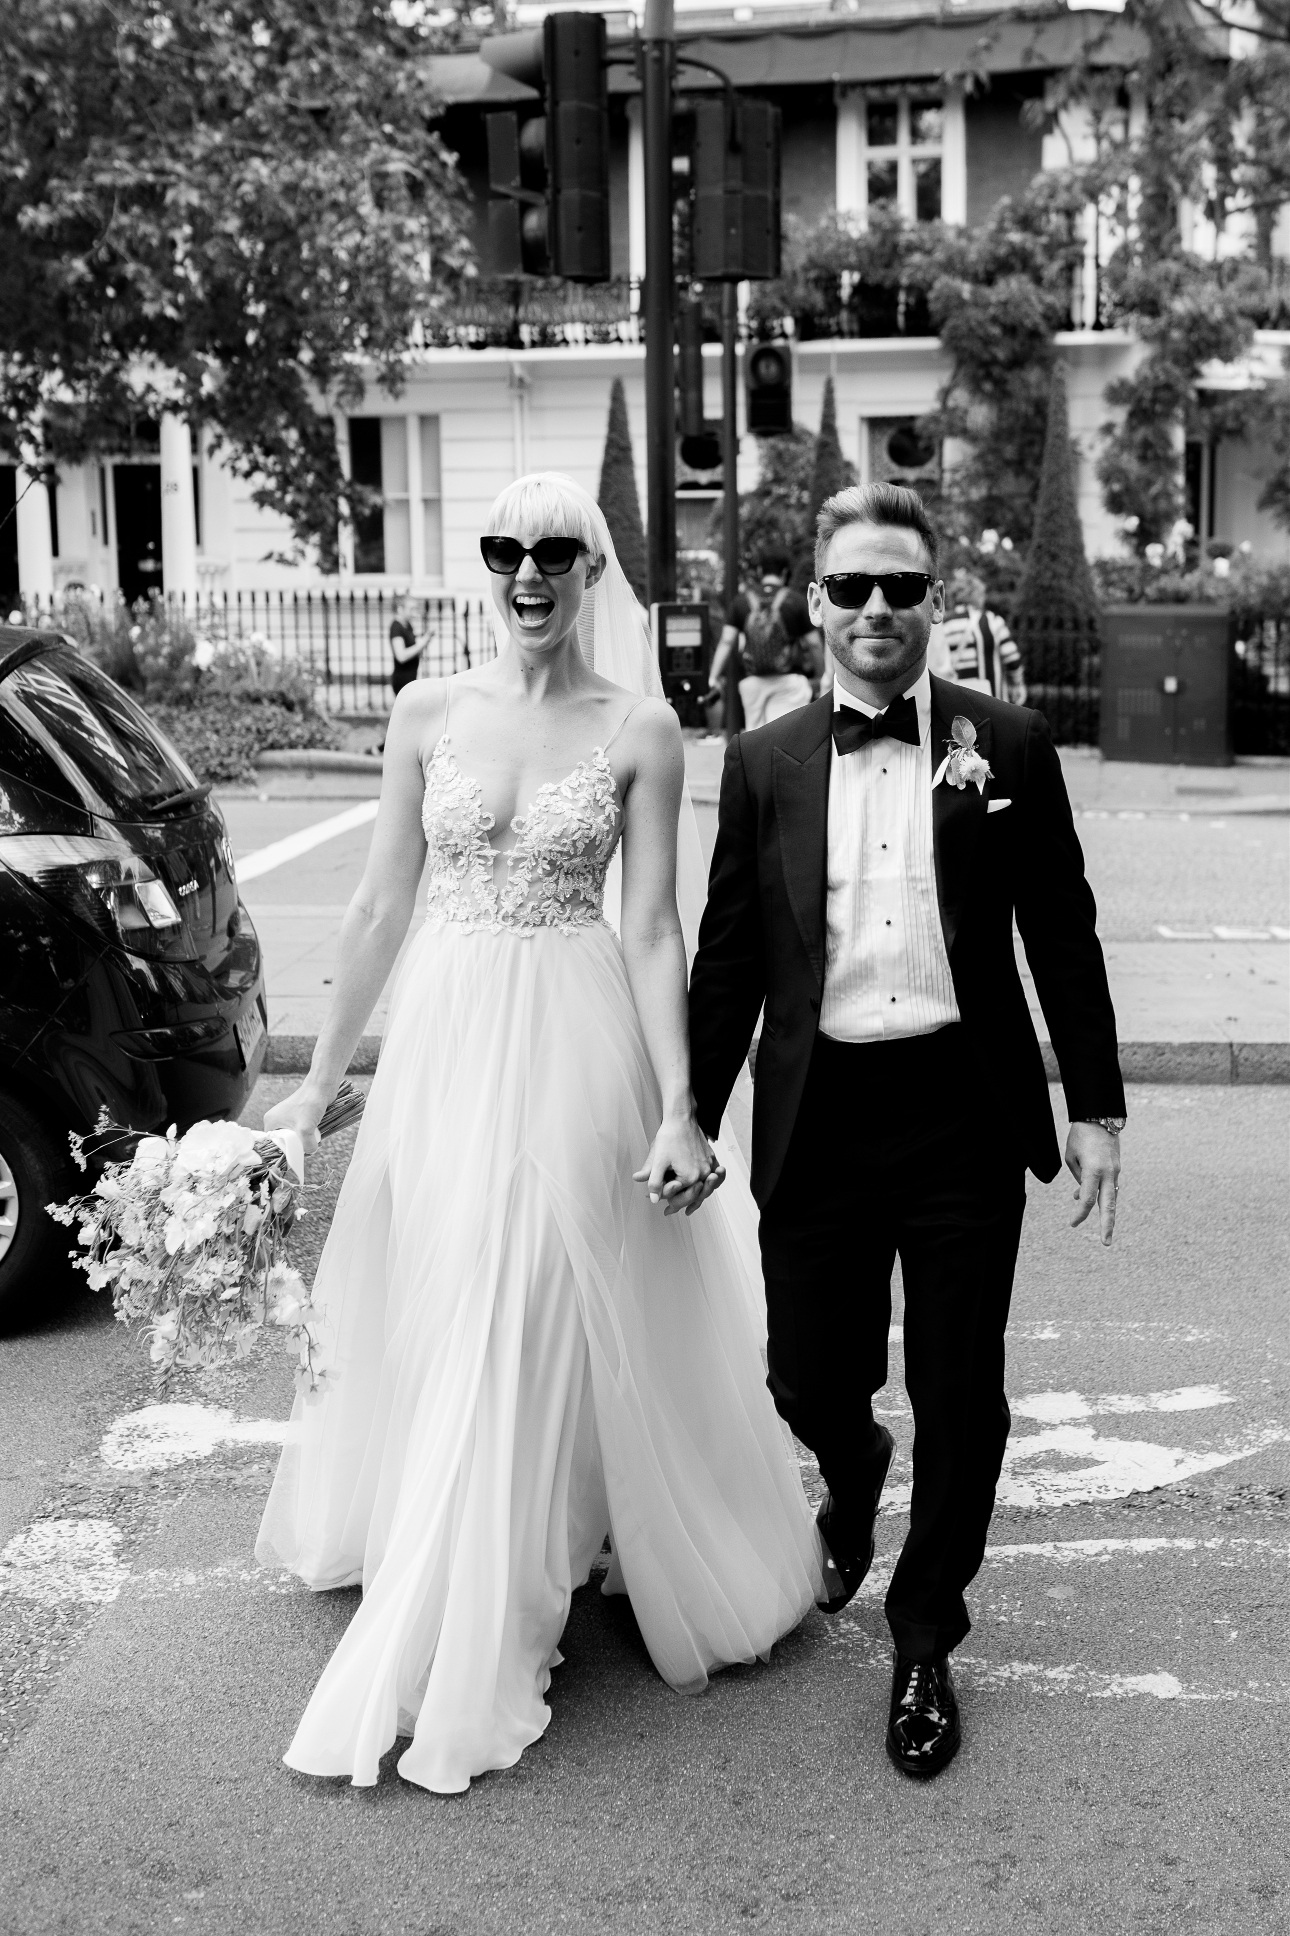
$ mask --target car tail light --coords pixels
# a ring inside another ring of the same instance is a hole
[[[23,877],[43,895],[98,930],[106,940],[139,955],[180,959],[193,951],[177,904],[147,862],[123,844],[105,838],[55,835],[0,835],[0,864]]]

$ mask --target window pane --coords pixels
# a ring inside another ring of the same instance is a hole
[[[383,489],[387,496],[406,496],[408,489],[406,421],[403,417],[384,417],[379,420],[381,427],[381,456]]]
[[[421,484],[423,496],[437,499],[441,494],[439,420],[437,416],[422,416],[420,420]]]
[[[941,159],[924,158],[915,160],[913,164],[915,188],[915,207],[916,219],[923,221],[939,220],[941,215]]]
[[[385,570],[390,573],[411,573],[409,504],[407,498],[387,501],[384,510],[384,534]]]
[[[424,522],[424,570],[428,577],[443,578],[443,553],[441,507],[438,500],[424,502],[423,506]]]
[[[897,162],[894,157],[889,160],[876,161],[870,160],[868,164],[868,204],[870,208],[886,205],[895,205],[897,198]]]
[[[55,766],[67,777],[49,788],[62,797],[80,797],[91,810],[127,821],[145,811],[148,802],[195,785],[194,774],[152,723],[117,686],[71,650],[55,649],[21,666],[7,677],[0,692],[0,708],[27,739],[35,742],[35,750],[20,769],[36,784],[47,784]]]
[[[898,132],[898,106],[896,102],[872,102],[867,103],[867,140],[870,147],[893,147],[897,144]]]
[[[355,417],[349,419],[350,459],[351,474],[356,482],[368,485],[378,490],[382,488],[382,477],[380,419],[372,417]]]
[[[940,146],[943,134],[943,110],[940,101],[913,101],[911,105],[911,141],[914,146],[934,145]]]

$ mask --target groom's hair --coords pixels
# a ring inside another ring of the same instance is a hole
[[[815,550],[815,576],[819,580],[830,542],[839,529],[854,523],[905,527],[917,533],[927,553],[933,574],[937,572],[939,549],[938,536],[919,495],[909,487],[885,482],[846,488],[825,501],[818,514]]]

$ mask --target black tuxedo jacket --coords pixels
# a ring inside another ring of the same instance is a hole
[[[1058,1174],[1060,1161],[1043,1060],[1015,963],[1014,914],[1055,1052],[1071,1119],[1124,1114],[1115,1020],[1088,882],[1058,758],[1042,715],[931,677],[932,777],[943,762],[955,715],[969,718],[994,777],[959,791],[944,780],[934,789],[933,830],[938,901],[956,998],[965,1029],[969,1066],[944,1069],[945,1086],[969,1084],[985,1137],[1000,1137],[1043,1182]],[[765,1013],[755,1072],[752,1188],[763,1206],[776,1185],[793,1129],[819,1024],[826,944],[827,819],[833,699],[828,693],[810,705],[731,741],[726,755],[709,891],[689,988],[692,1082],[701,1126],[715,1135],[764,1003]],[[1011,804],[989,813],[992,799]]]

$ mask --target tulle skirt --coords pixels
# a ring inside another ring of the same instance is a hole
[[[256,1545],[261,1562],[286,1566],[318,1590],[362,1583],[363,1601],[321,1677],[285,1759],[293,1768],[370,1785],[396,1736],[412,1736],[398,1771],[433,1791],[458,1792],[478,1773],[511,1765],[551,1719],[545,1697],[572,1595],[611,1536],[609,1590],[626,1588],[653,1663],[675,1689],[699,1690],[720,1666],[764,1656],[822,1592],[817,1543],[790,1440],[765,1390],[754,1208],[744,1184],[732,1181],[694,1217],[666,1218],[633,1180],[660,1120],[660,1101],[615,935],[606,927],[521,934],[426,925],[409,948],[393,994],[382,1053],[314,1286],[334,1375],[326,1397],[297,1407]]]

